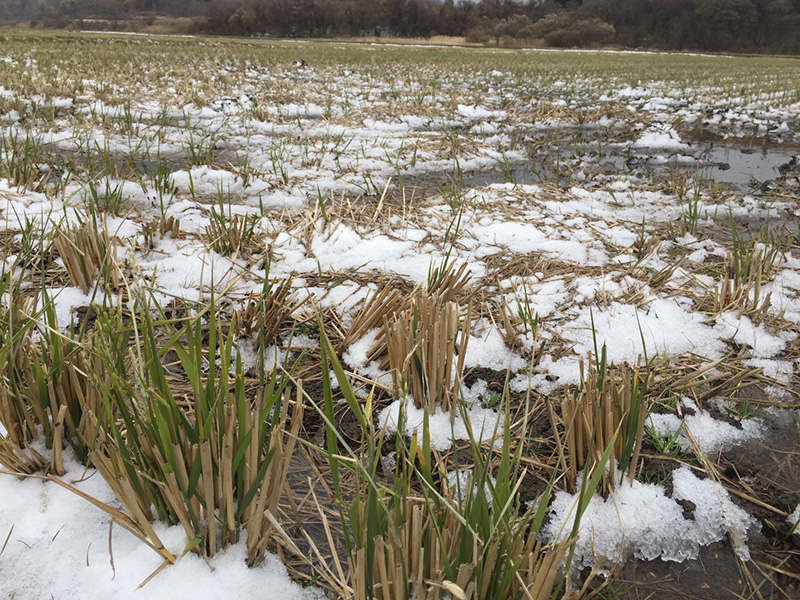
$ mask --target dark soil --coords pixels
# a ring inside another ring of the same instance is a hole
[[[742,564],[737,558],[727,542],[720,542],[701,548],[697,560],[680,563],[665,562],[659,559],[651,561],[633,561],[623,567],[613,579],[607,592],[614,592],[606,596],[627,600],[727,600],[751,597],[749,584],[742,570]]]

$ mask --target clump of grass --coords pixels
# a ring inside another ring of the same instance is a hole
[[[116,239],[109,235],[105,223],[98,220],[96,212],[91,211],[88,219],[83,215],[79,215],[79,224],[60,228],[54,238],[53,244],[62,260],[67,271],[71,283],[88,294],[100,277],[107,286],[117,287],[121,281],[121,274],[115,257]]]
[[[397,396],[411,395],[417,408],[427,406],[433,411],[437,405],[454,416],[471,324],[471,303],[464,312],[454,300],[471,277],[464,263],[456,270],[447,255],[442,263],[429,269],[427,291],[416,290],[410,299],[410,306],[402,311],[383,312],[383,334],[370,352],[371,356],[379,355],[385,342],[388,365],[392,374],[394,390]],[[372,323],[382,311],[376,307],[372,314]],[[394,303],[399,306],[402,300],[394,295]]]
[[[105,364],[92,353],[91,343],[60,332],[53,302],[45,293],[42,298],[42,308],[37,310],[33,298],[22,298],[18,291],[1,284],[9,294],[10,303],[0,316],[2,349],[0,359],[5,375],[0,382],[0,420],[8,433],[0,442],[0,462],[16,472],[31,473],[45,469],[63,475],[62,444],[68,444],[79,460],[85,461],[89,452],[81,430],[85,409],[97,406],[98,390],[95,381],[104,381]],[[52,458],[47,460],[29,444],[42,435],[46,447],[52,450]],[[33,331],[38,333],[34,342]]]
[[[30,347],[32,330],[34,323],[32,316],[35,311],[35,298],[23,294],[22,286],[23,278],[15,276],[15,269],[19,261],[15,264],[8,266],[4,263],[0,263],[0,297],[3,301],[0,305],[0,333],[3,337],[0,348],[6,361],[4,365],[3,373],[7,376],[10,371],[21,370],[27,349]]]
[[[397,529],[384,541],[378,538],[373,559],[373,588],[375,596],[392,585],[408,597],[416,590],[417,597],[440,598],[449,592],[454,597],[477,598],[505,598],[530,597],[540,600],[551,597],[562,574],[560,570],[575,536],[569,535],[551,545],[544,544],[537,539],[552,490],[553,480],[528,510],[521,507],[515,496],[526,474],[520,460],[525,447],[524,439],[512,449],[512,426],[507,412],[502,432],[495,431],[490,443],[500,438],[503,444],[497,461],[489,460],[485,450],[472,434],[468,416],[464,412],[463,417],[470,434],[469,446],[472,465],[464,484],[457,476],[454,484],[440,473],[440,484],[437,488],[431,466],[434,462],[428,435],[423,431],[421,445],[415,437],[408,446],[396,443],[399,459],[394,478],[405,483],[411,475],[421,482],[421,499],[402,496],[403,510],[399,511],[403,524],[391,523]],[[396,564],[398,554],[407,569],[407,578],[385,578],[382,566]],[[415,540],[421,540],[420,547],[415,546]]]
[[[572,490],[577,489],[580,471],[595,468],[607,447],[612,449],[609,469],[602,477],[602,491],[607,494],[627,477],[631,483],[636,469],[648,412],[648,403],[645,397],[650,378],[649,368],[642,369],[638,366],[607,364],[605,343],[597,359],[590,352],[587,358],[588,368],[584,370],[584,360],[580,361],[580,386],[571,394],[560,396],[560,418],[553,409],[552,404],[548,403],[549,416],[558,448],[560,465]]]
[[[370,331],[378,329],[379,333],[373,346],[366,355],[372,359],[385,354],[386,344],[383,325],[386,318],[390,319],[408,305],[408,296],[397,290],[391,280],[382,287],[365,300],[361,309],[355,317],[351,326],[346,333],[339,347],[340,352],[345,350],[353,343],[365,336]]]
[[[63,474],[61,459],[62,441],[70,446],[78,460],[85,463],[88,457],[89,445],[83,430],[86,410],[97,410],[101,388],[107,384],[107,368],[103,360],[94,352],[96,340],[92,337],[83,338],[83,332],[79,331],[77,335],[61,333],[57,322],[53,302],[45,297],[41,320],[40,339],[35,352],[31,353],[27,365],[28,373],[26,377],[27,399],[37,417],[37,422],[43,429],[47,446],[53,448],[53,471],[57,474]]]
[[[387,332],[390,324],[409,319],[421,297],[426,294],[429,299],[438,293],[438,303],[442,305],[454,302],[468,282],[471,275],[464,263],[458,268],[447,258],[440,264],[429,267],[427,293],[416,288],[409,293],[403,293],[396,288],[391,280],[366,300],[338,347],[339,352],[346,350],[349,346],[373,330],[377,330],[374,343],[367,352],[369,360],[379,360],[381,368],[387,369],[391,367],[387,344]]]
[[[728,258],[727,271],[730,278],[740,284],[756,283],[769,278],[777,255],[777,248],[772,252],[766,252],[767,248],[762,245],[755,243],[755,240],[745,240],[738,231],[731,215],[732,248]]]
[[[523,301],[518,303],[517,314],[523,326],[523,334],[526,335],[531,334],[531,337],[535,339],[538,330],[539,322],[539,317],[537,312],[531,307],[527,291],[527,289],[523,288],[524,296]]]
[[[151,189],[155,192],[162,218],[164,217],[167,209],[173,201],[178,191],[172,176],[172,168],[170,163],[165,159],[159,157],[153,168],[147,170],[151,184]]]
[[[377,598],[415,598],[435,600],[448,597],[469,599],[488,598],[510,599],[522,597],[543,600],[551,597],[560,578],[560,569],[572,541],[561,541],[551,546],[538,542],[534,533],[540,527],[535,514],[503,515],[501,510],[491,511],[486,495],[493,486],[478,482],[471,486],[460,504],[448,498],[402,498],[389,513],[385,529],[354,551],[348,561],[348,592],[357,600]],[[478,523],[470,522],[471,517],[479,519]]]
[[[190,128],[188,138],[185,144],[185,150],[187,154],[187,163],[191,166],[213,165],[216,154],[216,146],[217,140],[215,134],[196,135],[195,131]]]
[[[29,315],[35,311],[33,299],[24,297],[21,292],[19,279],[14,278],[12,269],[6,269],[4,265],[0,277],[0,295],[3,299],[0,309],[0,371],[3,375],[0,379],[0,421],[7,433],[0,435],[0,464],[11,471],[21,473],[33,473],[46,468],[47,460],[29,444],[38,435],[36,417],[25,400],[26,390],[24,382],[28,357],[32,346],[32,335],[35,322]]]
[[[746,239],[738,232],[731,214],[730,218],[732,239],[732,247],[725,259],[725,272],[712,293],[712,309],[715,314],[734,309],[738,309],[752,319],[762,320],[771,306],[771,294],[762,295],[762,284],[772,278],[775,265],[787,246],[787,241],[784,235],[767,232],[761,238],[752,238]]]
[[[154,324],[146,310],[140,311],[138,323],[125,327],[116,313],[98,319],[97,332],[107,343],[105,361],[113,367],[111,382],[104,390],[99,411],[89,413],[86,431],[95,433],[90,459],[115,493],[142,538],[172,562],[149,522],[156,517],[182,525],[190,542],[186,548],[210,557],[247,531],[247,562],[251,565],[262,559],[273,526],[266,513],[275,512],[302,419],[302,402],[291,402],[287,386],[289,380],[276,368],[270,376],[262,359],[258,388],[254,395],[246,392],[240,358],[233,359],[233,335],[224,335],[213,299],[207,308],[175,332],[164,347],[158,347]],[[161,362],[166,351],[176,352],[188,386],[185,394],[176,394],[174,381]],[[126,349],[130,343],[135,349],[132,353]]]
[[[658,432],[651,422],[648,422],[645,426],[646,432],[655,449],[656,453],[677,459],[686,460],[687,454],[680,442],[680,438],[683,428],[682,424],[672,432]]]
[[[691,196],[687,192],[688,184],[683,186],[679,192],[678,199],[681,206],[681,218],[684,231],[693,235],[696,234],[701,214],[703,185],[704,185],[702,174],[696,171],[694,175],[691,179]]]
[[[258,238],[256,234],[256,227],[261,219],[256,215],[248,215],[234,214],[226,217],[223,213],[219,213],[212,209],[210,222],[206,228],[205,239],[210,248],[219,254],[226,256],[233,256],[243,254],[248,255],[254,250],[258,249]]]
[[[12,127],[0,133],[0,175],[8,180],[10,184],[21,190],[44,191],[49,177],[49,171],[41,172],[39,166],[43,153],[43,142],[41,138],[26,131],[22,140],[22,133],[16,132]]]
[[[523,348],[525,344],[517,333],[517,327],[521,325],[523,338],[529,336],[532,343],[531,355],[536,359],[537,346],[537,336],[539,328],[539,315],[530,304],[527,290],[523,288],[523,299],[517,302],[517,308],[516,313],[511,311],[505,301],[500,301],[498,311],[503,327],[501,333],[506,344],[511,348],[517,350]]]
[[[123,187],[121,183],[112,186],[108,176],[104,180],[103,188],[99,189],[94,181],[90,180],[87,186],[86,193],[86,200],[90,207],[90,212],[105,213],[117,216],[121,215],[126,200],[123,191]]]
[[[254,336],[258,339],[270,340],[274,339],[289,316],[296,309],[291,300],[291,280],[287,279],[279,283],[266,276],[264,282],[261,293],[256,296],[234,311],[231,319],[230,330],[237,339]]]
[[[453,170],[449,173],[445,182],[439,185],[439,191],[444,201],[454,210],[460,210],[464,200],[463,196],[465,187],[464,182],[464,175],[461,167],[458,158],[453,158]],[[458,140],[458,135],[449,132],[448,138],[452,141]]]
[[[726,411],[740,421],[746,420],[752,418],[756,413],[756,405],[750,400],[746,398],[735,398],[732,393],[726,400],[724,404],[724,407]]]
[[[471,277],[471,273],[467,268],[467,263],[462,263],[460,267],[456,268],[450,260],[449,252],[440,264],[430,266],[427,279],[427,291],[429,294],[440,293],[445,302],[455,301],[457,297],[466,286]],[[448,235],[446,235],[446,243],[450,231],[450,227],[448,227]]]
[[[731,277],[725,277],[719,281],[712,294],[713,311],[715,315],[730,310],[738,309],[742,314],[746,314],[753,320],[757,321],[762,320],[766,316],[771,305],[771,293],[764,298],[760,298],[760,281],[743,284]],[[726,260],[726,273],[730,273],[729,264]]]
[[[646,227],[646,220],[643,215],[642,223],[635,241],[631,247],[632,254],[637,258],[637,262],[641,262],[646,258],[656,253],[661,245],[661,240],[657,235],[648,234]]]
[[[451,411],[454,417],[460,395],[459,390],[469,336],[471,320],[471,310],[469,305],[464,315],[456,303],[446,300],[447,295],[439,292],[429,293],[419,293],[408,310],[395,315],[385,323],[385,337],[395,393],[399,398],[408,394],[412,397],[417,408],[428,407],[433,413],[438,406],[444,411]]]
[[[27,269],[34,273],[43,274],[51,259],[51,254],[53,239],[53,234],[49,226],[49,217],[32,218],[27,214],[17,217],[19,232],[15,238],[19,241],[16,249],[17,257],[16,264],[23,269]]]
[[[205,240],[209,247],[219,254],[226,256],[247,255],[259,249],[260,238],[256,234],[257,227],[260,221],[260,216],[254,215],[234,214],[228,205],[227,216],[225,209],[225,196],[224,191],[221,187],[218,191],[218,209],[211,207],[211,217],[205,231]]]
[[[142,223],[141,228],[141,234],[144,239],[144,247],[151,250],[155,247],[157,239],[169,236],[174,240],[180,239],[183,235],[180,226],[180,220],[173,216],[162,218],[155,218],[151,221]]]

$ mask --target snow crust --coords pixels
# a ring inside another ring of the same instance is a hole
[[[645,560],[660,559],[677,562],[698,557],[699,548],[729,536],[742,560],[749,560],[749,552],[743,542],[751,528],[757,527],[757,521],[731,501],[727,492],[720,484],[707,479],[700,479],[685,465],[672,472],[674,494],[669,498],[662,486],[636,481],[619,485],[608,499],[602,499],[598,494],[592,497],[580,522],[579,537],[575,552],[575,569],[590,566],[605,568],[632,556]],[[565,492],[557,492],[550,508],[550,521],[544,526],[543,535],[549,541],[559,539],[570,531],[574,522],[577,497]],[[684,513],[684,507],[677,501],[689,501],[695,506],[689,519]]]
[[[766,426],[761,419],[751,418],[740,421],[738,427],[728,422],[713,418],[707,411],[701,411],[690,398],[685,397],[680,400],[687,410],[682,418],[670,413],[664,414],[652,413],[648,416],[646,426],[663,438],[670,439],[680,431],[674,441],[685,451],[693,449],[686,433],[687,429],[695,439],[701,451],[710,456],[721,451],[725,451],[750,439],[757,439],[766,433]],[[715,403],[720,410],[726,410],[719,398],[708,402]]]

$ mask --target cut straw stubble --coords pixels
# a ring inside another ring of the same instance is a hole
[[[570,487],[576,492],[579,485],[579,471],[593,469],[608,447],[612,448],[608,472],[602,475],[602,493],[607,494],[626,477],[631,482],[637,466],[648,408],[645,396],[650,377],[649,369],[642,375],[639,367],[607,365],[604,346],[599,362],[595,362],[590,352],[588,359],[588,374],[585,373],[583,360],[579,362],[581,386],[571,396],[567,393],[560,397],[560,417],[556,415],[551,402],[547,403],[549,416],[557,445],[562,470],[566,475]]]
[[[389,362],[396,396],[400,397],[404,393],[410,394],[417,409],[425,406],[434,413],[438,406],[442,411],[450,411],[454,417],[457,408],[471,322],[471,307],[467,306],[464,316],[456,303],[445,300],[444,296],[437,292],[430,294],[419,292],[410,309],[384,321]]]

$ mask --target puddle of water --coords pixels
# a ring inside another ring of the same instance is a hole
[[[742,140],[724,140],[718,136],[702,135],[689,136],[687,145],[681,149],[654,148],[642,149],[633,147],[631,138],[614,131],[574,128],[565,131],[544,129],[528,132],[527,146],[531,164],[537,172],[532,174],[532,168],[519,168],[513,173],[515,182],[522,183],[536,183],[543,181],[548,183],[589,182],[626,174],[652,179],[672,175],[676,170],[690,176],[698,172],[704,180],[717,182],[739,191],[749,191],[767,181],[783,181],[795,177],[798,170],[796,166],[782,174],[779,168],[788,163],[800,150],[795,145],[777,144],[765,139],[754,145]],[[469,174],[470,183],[483,184],[496,183],[500,180],[496,174]],[[566,173],[566,165],[571,166],[571,173]]]
[[[781,175],[779,167],[789,162],[795,153],[787,151],[779,151],[775,149],[764,151],[757,151],[749,149],[740,149],[721,147],[715,147],[704,153],[704,164],[701,164],[701,173],[707,177],[721,183],[730,183],[742,189],[750,187],[753,179],[760,183],[776,179]]]
[[[676,171],[690,177],[697,172],[704,181],[723,184],[734,190],[745,192],[758,188],[765,182],[785,179],[787,175],[791,178],[797,169],[788,170],[787,165],[798,153],[797,148],[767,147],[759,149],[703,143],[695,143],[680,151],[654,148],[645,151],[632,148],[629,144],[594,144],[572,145],[561,140],[550,144],[539,143],[529,150],[530,164],[515,165],[509,173],[503,174],[498,169],[464,173],[463,182],[465,186],[476,187],[508,182],[523,184],[552,183],[564,185],[592,182],[597,183],[623,175],[639,176],[650,180],[673,176]]]
[[[635,154],[626,161],[628,165],[642,165],[647,167],[653,175],[658,176],[677,169],[691,175],[697,172],[703,180],[727,185],[739,191],[747,191],[767,181],[773,181],[781,177],[780,167],[790,161],[796,153],[788,150],[759,150],[717,146],[699,147],[694,145],[691,150],[684,151],[679,154],[668,154],[666,158],[649,154]]]
[[[82,170],[92,167],[98,170],[110,168],[116,172],[132,171],[142,174],[154,174],[165,168],[168,173],[173,173],[187,168],[189,164],[188,157],[181,155],[163,155],[157,156],[143,155],[133,159],[126,153],[113,153],[106,157],[99,153],[88,154],[50,146],[46,148],[50,155],[50,159],[54,166],[60,168],[68,165],[74,168]]]

